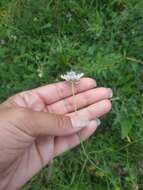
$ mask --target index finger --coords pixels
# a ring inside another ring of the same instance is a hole
[[[44,102],[46,104],[51,104],[67,97],[71,96],[72,95],[71,84],[65,81],[64,82],[60,82],[52,84],[37,88],[31,91],[37,94]],[[90,78],[82,78],[79,82],[79,83],[75,85],[75,94],[77,94],[84,91],[91,89],[96,87],[96,81]]]

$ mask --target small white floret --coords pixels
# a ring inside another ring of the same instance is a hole
[[[61,75],[61,78],[69,82],[76,82],[80,80],[84,75],[84,73],[76,73],[75,71],[71,71],[69,72],[65,73],[67,74]]]

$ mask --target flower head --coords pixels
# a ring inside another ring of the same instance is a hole
[[[61,78],[69,82],[78,82],[84,75],[84,73],[76,73],[75,71],[71,71],[69,72],[65,73],[67,74],[61,75]]]

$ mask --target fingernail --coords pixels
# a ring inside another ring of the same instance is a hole
[[[83,116],[77,116],[79,115],[75,116],[72,116],[71,119],[72,124],[73,128],[83,128],[88,126],[89,122],[88,118]]]
[[[98,127],[101,123],[101,120],[98,118],[96,118],[96,123]]]
[[[112,98],[113,96],[113,92],[111,88],[109,88],[109,98]]]

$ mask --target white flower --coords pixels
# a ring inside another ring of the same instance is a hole
[[[65,73],[67,74],[61,75],[61,78],[69,82],[76,82],[80,80],[84,75],[84,73],[76,73],[75,71],[71,71],[69,72]]]
[[[37,71],[39,79],[40,78],[44,77],[43,76],[43,72],[42,68],[38,68]]]
[[[66,16],[69,22],[73,21],[72,20],[72,13],[70,12],[68,12]]]
[[[15,35],[11,35],[11,38],[15,40],[17,39],[17,36]]]

